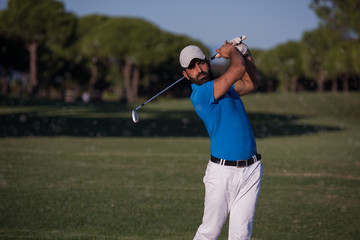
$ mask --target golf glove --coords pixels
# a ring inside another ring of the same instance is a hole
[[[237,38],[234,38],[230,40],[229,39],[229,43],[233,45],[237,45],[241,43],[241,38],[239,37],[235,37]]]
[[[229,43],[236,46],[240,52],[244,55],[248,52],[248,46],[245,44],[241,42],[241,38],[239,37],[237,37],[230,40],[229,39]]]

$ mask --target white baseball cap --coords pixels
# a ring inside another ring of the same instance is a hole
[[[188,67],[192,60],[196,58],[198,59],[205,60],[206,58],[206,57],[202,50],[198,47],[193,45],[190,45],[186,47],[181,51],[180,56],[179,58],[181,67],[186,68]]]

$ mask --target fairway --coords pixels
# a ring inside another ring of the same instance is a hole
[[[2,100],[0,107],[0,239],[122,239],[127,240],[172,239],[177,240],[192,239],[201,221],[203,208],[204,187],[202,181],[209,155],[209,142],[205,129],[193,110],[189,99],[171,100],[163,98],[139,109],[140,123],[134,124],[131,119],[131,110],[135,107],[115,103],[65,104],[58,102],[20,102],[16,100]],[[327,93],[321,94],[306,93],[302,94],[253,94],[243,98],[256,137],[258,149],[263,158],[264,174],[254,222],[253,239],[259,240],[278,239],[358,239],[360,220],[360,98],[359,93],[337,94]],[[227,240],[227,226],[225,226],[219,239]]]

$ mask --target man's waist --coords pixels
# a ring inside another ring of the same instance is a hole
[[[249,166],[258,161],[261,159],[261,154],[256,154],[251,157],[252,158],[241,160],[228,160],[215,157],[211,155],[211,156],[210,160],[215,163],[222,165],[240,167],[245,167]]]

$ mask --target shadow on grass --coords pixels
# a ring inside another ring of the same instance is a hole
[[[132,122],[131,115],[131,108],[126,105],[115,103],[95,103],[87,107],[81,104],[65,104],[58,102],[44,103],[40,102],[32,103],[27,102],[26,107],[31,106],[35,107],[36,111],[16,111],[16,113],[0,113],[0,137],[50,136],[68,136],[91,137],[208,137],[207,132],[201,121],[193,110],[178,110],[180,111],[142,109],[139,111],[140,121],[136,124]],[[256,138],[264,138],[274,136],[285,136],[310,134],[327,131],[338,131],[342,129],[334,127],[299,124],[296,122],[305,116],[271,114],[263,113],[249,113],[248,115]],[[74,107],[91,108],[90,115],[84,115],[78,112],[64,111],[60,110]],[[51,115],[45,116],[42,113],[41,106],[48,106],[53,108]],[[8,103],[6,107],[19,107],[18,103],[12,105]],[[114,116],[114,113],[119,114]]]

